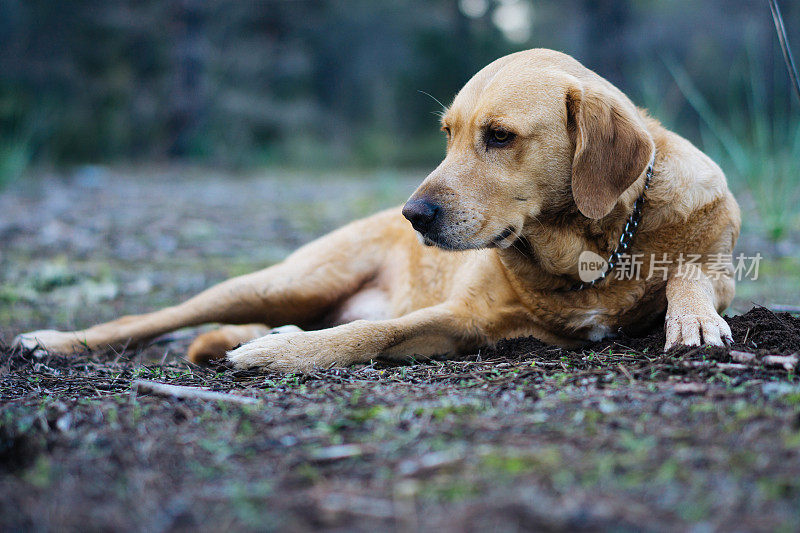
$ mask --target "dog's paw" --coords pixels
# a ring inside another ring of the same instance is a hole
[[[326,351],[314,337],[313,332],[293,332],[295,333],[269,334],[247,343],[227,353],[227,359],[238,369],[263,368],[290,373],[298,372],[307,373],[317,368],[332,366],[333,362],[329,362],[326,356]]]
[[[42,356],[48,353],[70,354],[80,350],[82,346],[78,341],[74,334],[52,330],[40,330],[32,332],[26,333],[19,335],[13,340],[12,347],[24,350],[29,352],[36,356]]]
[[[726,343],[732,342],[732,334],[729,326],[723,318],[716,313],[703,315],[693,314],[684,314],[668,315],[665,322],[666,337],[665,351],[679,345],[696,346],[703,344],[721,346]]]

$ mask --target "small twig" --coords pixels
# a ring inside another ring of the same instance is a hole
[[[354,444],[343,444],[341,445],[334,445],[319,449],[312,452],[312,458],[317,461],[334,461],[363,455],[365,450],[361,446]]]
[[[756,357],[753,353],[746,352],[734,350],[730,350],[729,354],[733,360],[739,363],[749,363],[754,361]]]
[[[681,365],[686,368],[705,368],[713,366],[716,364],[712,361],[702,361],[692,360],[690,361],[681,361]]]
[[[241,396],[225,393],[210,391],[194,387],[173,385],[145,380],[136,380],[133,384],[133,389],[138,393],[148,393],[168,397],[184,399],[196,399],[214,401],[221,401],[245,404],[257,404],[262,403],[258,399],[249,397]]]
[[[765,365],[776,366],[781,366],[788,371],[793,371],[797,365],[799,361],[797,353],[788,356],[774,355],[763,356],[762,361]]]
[[[701,394],[705,393],[708,389],[707,385],[701,383],[691,382],[682,382],[674,385],[673,389],[676,394],[682,395]]]
[[[628,379],[630,384],[634,384],[634,379],[631,374],[626,367],[620,363],[619,362],[618,367],[621,371],[627,378]]]
[[[736,363],[725,363],[717,362],[716,365],[720,370],[743,370],[748,368],[747,365]]]
[[[412,476],[423,472],[429,472],[461,462],[464,458],[462,454],[456,452],[446,451],[440,451],[438,452],[430,452],[418,458],[405,460],[400,463],[397,470],[402,476]]]
[[[632,352],[639,353],[640,353],[640,351],[625,345],[619,342],[615,341],[613,344],[617,346],[621,347]],[[609,345],[609,349],[611,348]]]

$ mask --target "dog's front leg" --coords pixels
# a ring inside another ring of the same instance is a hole
[[[309,372],[316,368],[328,368],[334,366],[344,366],[360,362],[366,362],[379,356],[399,357],[409,355],[428,356],[455,351],[467,343],[479,344],[481,340],[479,329],[467,319],[460,317],[445,304],[419,310],[398,318],[379,321],[360,320],[323,330],[270,335],[256,339],[228,353],[228,359],[238,368],[262,367],[287,372]]]
[[[668,304],[665,327],[666,331],[665,351],[677,345],[697,346],[702,344],[719,345],[732,340],[731,328],[719,314],[729,303],[727,293],[733,282],[728,274],[722,274],[720,279],[713,280],[698,265],[690,265],[682,270],[671,273],[666,286],[666,293]]]

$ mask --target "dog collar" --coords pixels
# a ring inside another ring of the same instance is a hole
[[[608,258],[606,268],[600,276],[590,282],[581,282],[567,288],[566,291],[577,291],[593,287],[603,281],[613,270],[617,265],[620,256],[626,252],[630,247],[641,219],[642,213],[642,208],[645,201],[645,194],[649,188],[653,173],[653,161],[647,167],[643,191],[634,203],[633,210],[627,219],[622,233],[619,238],[617,246]]]

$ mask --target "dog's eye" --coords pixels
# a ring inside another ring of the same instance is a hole
[[[508,145],[513,139],[515,135],[502,128],[498,128],[494,129],[489,129],[487,137],[487,147],[502,147]]]
[[[442,130],[445,134],[448,139],[449,139],[451,135],[451,131],[450,128],[445,126],[445,127],[442,128]]]

